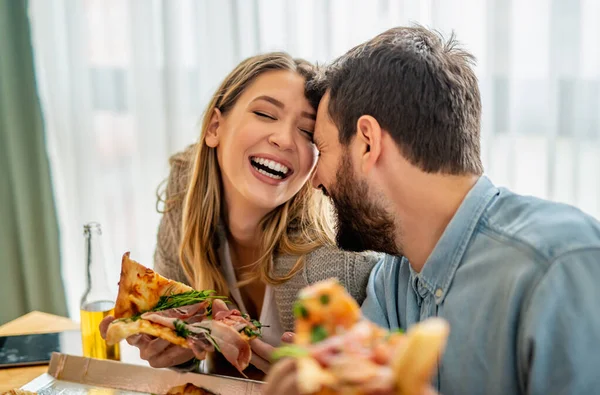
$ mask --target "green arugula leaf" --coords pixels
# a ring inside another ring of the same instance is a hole
[[[250,321],[256,328],[269,327],[265,325],[264,325],[257,320],[253,319]]]
[[[308,310],[299,302],[298,301],[294,303],[293,309],[293,313],[296,318],[301,318],[305,319],[308,318],[309,314]]]
[[[275,349],[272,354],[271,358],[273,362],[286,357],[294,358],[298,358],[308,356],[309,354],[308,350],[300,346],[296,345],[286,345]]]
[[[397,334],[402,334],[406,332],[401,328],[398,328],[390,331],[386,334],[385,339],[388,340],[392,335]]]
[[[150,311],[161,311],[170,309],[194,304],[202,302],[208,299],[221,299],[227,302],[227,297],[214,295],[216,292],[213,290],[205,290],[203,291],[193,291],[177,294],[164,295],[159,298],[159,301],[155,307]]]
[[[190,335],[190,331],[186,328],[186,323],[182,321],[177,319],[173,323],[175,327],[175,331],[178,336],[181,337],[186,338]]]
[[[311,343],[317,343],[327,338],[328,334],[326,330],[323,326],[319,325],[316,325],[312,328],[311,333]]]
[[[260,330],[256,331],[249,327],[245,327],[243,330],[246,335],[250,337],[256,336],[258,337],[262,337],[262,334]]]

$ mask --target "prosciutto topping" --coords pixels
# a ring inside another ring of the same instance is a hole
[[[202,302],[191,305],[179,307],[161,311],[149,312],[142,314],[141,318],[170,328],[175,330],[174,322],[176,319],[187,323],[199,322],[205,319],[208,314],[208,309],[210,306],[210,301],[207,300]]]
[[[345,333],[332,336],[320,342],[309,347],[310,356],[336,377],[340,385],[347,385],[357,388],[362,388],[366,393],[385,394],[394,389],[394,377],[390,365],[394,345],[387,342],[381,336],[380,329],[373,324],[365,320],[358,323]]]
[[[256,331],[257,329],[250,320],[242,315],[239,310],[235,309],[229,310],[224,301],[218,299],[213,301],[212,308],[212,320],[206,320],[193,325],[210,331],[210,335],[218,347],[225,358],[241,372],[249,365],[252,353],[248,342],[241,337],[239,332],[248,327]]]
[[[249,365],[251,357],[251,349],[248,342],[239,332],[248,327],[253,331],[257,331],[256,326],[236,309],[229,309],[224,301],[216,299],[211,301],[207,300],[196,304],[160,311],[143,313],[141,318],[176,330],[180,336],[185,336],[188,344],[197,359],[204,360],[207,352],[220,351],[229,362],[241,372]],[[207,318],[210,308],[212,308],[212,319]]]
[[[207,320],[193,325],[198,328],[202,328],[209,331],[211,337],[216,344],[219,350],[228,361],[241,372],[249,365],[251,357],[251,349],[249,343],[240,336],[239,332],[222,321],[216,320]]]
[[[186,340],[189,347],[193,352],[195,357],[199,360],[205,359],[207,352],[214,352],[215,348],[213,344],[206,331],[200,331],[196,332],[192,332],[187,336]]]
[[[252,323],[248,319],[243,316],[239,310],[235,309],[229,310],[226,305],[222,300],[215,300],[213,303],[213,320],[217,321],[221,321],[227,325],[232,327],[238,332],[249,326],[253,329],[256,329]]]

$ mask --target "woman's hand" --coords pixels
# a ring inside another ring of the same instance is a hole
[[[252,357],[250,363],[265,373],[266,373],[270,370],[271,362],[271,356],[275,348],[269,344],[257,338],[250,341],[250,345],[253,352]],[[292,343],[294,334],[293,332],[285,332],[281,338],[282,343]]]
[[[268,373],[271,363],[271,356],[275,348],[269,344],[257,338],[250,341],[250,345],[252,350],[252,356],[250,362],[251,364],[265,373]]]
[[[163,339],[158,338],[145,334],[132,335],[126,339],[129,344],[137,347],[140,351],[140,357],[149,362],[150,366],[157,368],[164,368],[171,367],[182,364],[192,359],[194,355],[191,349],[181,347],[173,344]]]
[[[115,319],[114,317],[109,315],[104,318],[99,325],[99,327],[100,333],[103,339],[106,340],[106,334],[109,326]]]
[[[157,368],[163,368],[176,366],[191,360],[194,356],[193,352],[189,349],[172,344],[165,340],[144,334],[131,335],[126,339],[129,344],[136,347],[140,350],[140,358],[149,362],[150,366]],[[105,339],[108,327],[115,318],[111,316],[107,316],[101,322],[99,326],[100,328],[101,336]]]
[[[292,332],[284,332],[281,338],[282,343],[291,344],[294,342],[295,334]]]

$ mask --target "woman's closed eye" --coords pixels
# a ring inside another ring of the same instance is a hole
[[[253,111],[254,114],[262,118],[265,118],[271,120],[278,120],[275,117],[263,112],[259,111]]]
[[[311,142],[312,143],[314,144],[314,132],[310,130],[299,128],[300,131],[306,135]]]

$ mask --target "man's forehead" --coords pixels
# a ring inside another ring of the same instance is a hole
[[[319,104],[316,120],[315,131],[315,137],[320,139],[333,137],[326,135],[338,131],[330,116],[328,111],[329,103],[329,92],[326,92]]]
[[[328,90],[323,96],[320,101],[317,112],[317,119],[325,120],[329,120],[330,122],[330,118],[328,110],[330,98],[330,94]]]

